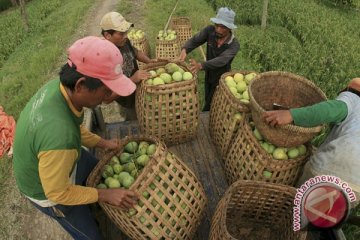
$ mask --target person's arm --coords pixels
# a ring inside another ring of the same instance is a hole
[[[295,108],[290,110],[293,120],[295,125],[306,127],[312,127],[317,126],[321,124],[333,123],[338,124],[346,118],[348,112],[346,103],[342,101],[338,100],[328,100],[311,106],[300,108]]]
[[[158,61],[156,59],[152,59],[148,57],[145,53],[139,50],[137,50],[136,57],[137,60],[146,64],[150,63],[154,63]]]
[[[71,184],[69,180],[69,176],[71,172],[78,155],[76,149],[70,149],[68,150],[53,150],[40,152],[38,155],[39,161],[39,175],[46,197],[54,203],[66,205],[79,205],[93,203],[97,201],[103,201],[124,208],[128,208],[135,204],[138,197],[138,194],[132,191],[123,189],[106,189],[102,190],[94,188]]]
[[[218,56],[214,58],[202,63],[202,69],[209,70],[215,69],[220,67],[224,66],[235,57],[238,52],[240,48],[240,46],[238,42],[234,42],[234,43],[230,45],[228,49],[227,49]]]
[[[186,41],[186,42],[182,48],[185,52],[187,54],[191,52],[191,51],[205,43],[207,40],[210,29],[211,26],[207,26],[209,27],[206,27],[196,34],[193,37]]]
[[[327,100],[310,106],[299,108],[295,108],[288,110],[284,110],[268,111],[264,113],[264,118],[266,122],[273,126],[279,125],[283,125],[293,123],[296,125],[304,127],[312,127],[317,126],[321,124],[328,123],[339,123],[345,119],[347,115],[348,111],[346,103],[342,101],[338,100]]]
[[[98,143],[100,141],[101,137],[91,132],[85,127],[82,124],[80,127],[81,135],[81,137],[82,145],[88,148],[90,148],[95,147]]]
[[[67,150],[55,150],[43,151],[38,154],[39,162],[39,175],[46,197],[53,202],[65,205],[77,205],[93,203],[98,200],[98,193],[96,189],[72,184],[70,182],[69,177],[75,162],[78,157],[78,153],[76,149],[69,149]]]

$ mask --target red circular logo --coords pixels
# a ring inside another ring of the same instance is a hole
[[[304,213],[310,223],[312,223],[315,227],[324,228],[328,228],[333,227],[342,222],[346,217],[349,209],[348,206],[348,202],[347,198],[342,190],[336,187],[327,185],[322,185],[320,186],[315,186],[310,190],[305,199],[303,207]]]

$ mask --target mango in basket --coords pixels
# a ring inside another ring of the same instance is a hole
[[[235,73],[233,77],[234,81],[237,83],[241,81],[244,81],[244,75],[240,73]]]
[[[263,170],[263,176],[266,178],[271,178],[272,177],[272,173],[269,171],[265,170],[264,172]]]
[[[105,178],[107,178],[113,176],[114,174],[113,168],[109,165],[105,165],[103,168],[102,172],[102,176]]]
[[[133,141],[129,142],[129,143],[125,145],[125,151],[127,151],[129,153],[135,153],[137,151],[138,147],[138,143],[134,141]]]
[[[108,184],[107,184],[109,188],[119,188],[121,186],[119,180],[111,177],[109,177]]]
[[[287,160],[288,158],[288,156],[284,148],[276,148],[273,153],[274,154],[272,154],[275,159],[280,160]]]
[[[256,73],[250,73],[246,75],[245,76],[245,81],[248,85],[250,83],[252,79],[256,76]]]
[[[193,76],[191,72],[184,72],[183,75],[183,80],[185,81],[190,80],[194,77]]]
[[[169,73],[171,74],[179,70],[180,67],[175,63],[169,63],[165,65],[165,70]]]
[[[288,157],[291,159],[297,158],[299,155],[299,151],[295,146],[294,148],[290,148],[287,153]]]
[[[305,145],[300,145],[299,147],[298,145],[299,155],[304,155],[305,154],[307,150]]]

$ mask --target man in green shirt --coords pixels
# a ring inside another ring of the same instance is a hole
[[[123,189],[97,189],[85,186],[86,179],[98,161],[81,146],[109,149],[115,149],[119,146],[116,140],[106,140],[90,132],[82,126],[84,107],[93,108],[108,98],[114,92],[121,96],[127,96],[133,93],[136,87],[134,83],[122,73],[121,67],[123,62],[122,56],[115,45],[104,39],[96,37],[86,37],[75,42],[68,50],[68,62],[62,68],[59,79],[50,81],[41,88],[29,101],[18,119],[14,144],[13,166],[17,185],[22,194],[29,199],[34,206],[44,213],[55,219],[74,239],[103,239],[101,234],[90,211],[88,204],[101,201],[124,208],[129,208],[135,204],[138,194],[132,191]]]
[[[332,124],[332,128],[329,134],[323,143],[317,150],[304,167],[304,172],[298,181],[298,185],[302,184],[312,177],[319,175],[333,175],[348,183],[357,197],[356,202],[358,203],[360,195],[360,163],[359,159],[360,153],[360,78],[353,78],[348,85],[338,96],[335,100],[324,101],[311,106],[287,110],[269,111],[265,112],[264,117],[266,122],[273,126],[288,124],[293,123],[298,126],[311,127],[326,123]]]

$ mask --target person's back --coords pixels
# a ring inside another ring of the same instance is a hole
[[[27,196],[38,200],[42,200],[46,199],[38,173],[38,154],[45,151],[54,150],[65,149],[70,147],[76,149],[80,152],[81,143],[80,134],[80,125],[82,121],[82,117],[75,116],[68,107],[66,101],[59,91],[60,85],[60,80],[53,80],[41,88],[32,98],[25,107],[20,116],[17,123],[14,146],[14,155],[13,159],[15,176],[19,190]]]

